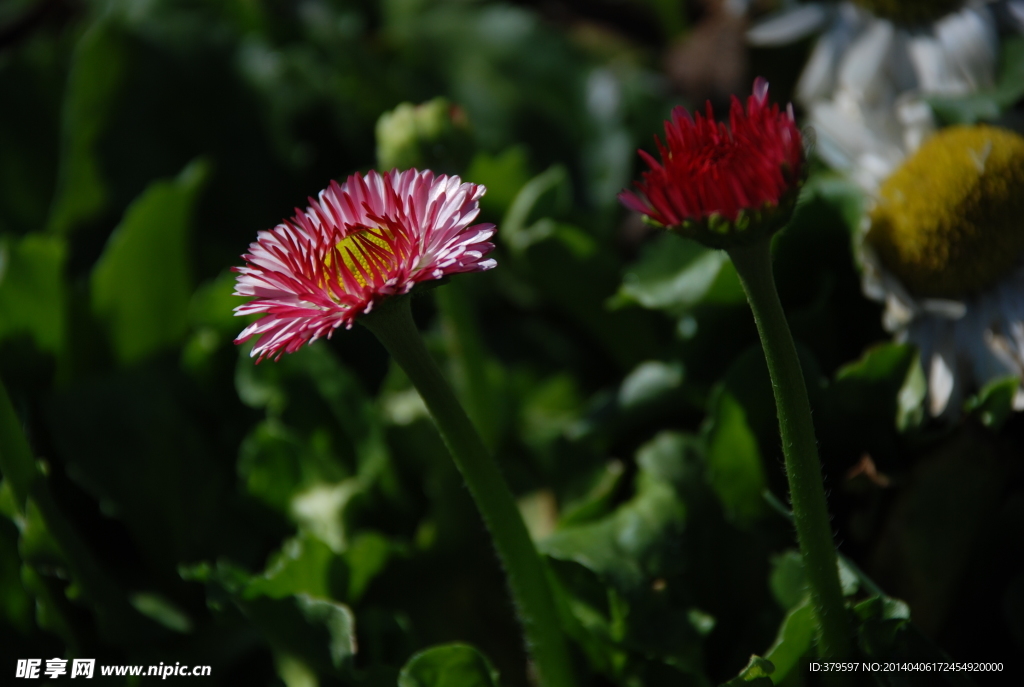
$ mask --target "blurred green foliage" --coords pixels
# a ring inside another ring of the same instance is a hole
[[[417,318],[511,484],[549,568],[583,685],[813,684],[798,667],[814,650],[814,622],[784,502],[786,490],[770,383],[735,271],[723,255],[639,224],[614,202],[634,173],[635,155],[678,99],[658,70],[663,35],[641,42],[582,14],[540,12],[530,3],[424,0],[215,0],[68,0],[48,2],[0,4],[0,26],[15,26],[43,3],[53,8],[0,49],[0,271],[0,671],[30,657],[95,657],[102,664],[209,664],[211,685],[525,686],[529,672],[505,583],[478,516],[418,397],[369,333],[358,327],[259,367],[232,341],[245,323],[233,317],[232,273],[248,243],[334,179],[379,165],[429,165],[487,186],[481,217],[499,224],[496,271],[458,278],[415,303]],[[850,607],[865,657],[942,657],[938,644],[958,661],[1005,660],[1024,649],[1024,585],[1016,562],[1024,536],[1024,493],[1019,448],[1024,432],[1006,381],[980,391],[954,426],[930,422],[924,409],[924,378],[914,349],[885,341],[877,306],[863,298],[850,246],[863,199],[839,177],[815,168],[791,226],[775,242],[777,281],[798,341],[810,391]],[[619,4],[672,36],[696,16],[672,2]]]

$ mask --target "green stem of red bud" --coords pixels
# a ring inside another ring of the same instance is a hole
[[[794,520],[812,598],[820,628],[819,655],[828,658],[846,658],[852,653],[850,631],[838,574],[837,556],[832,534],[807,391],[794,342],[777,293],[772,272],[770,238],[766,237],[757,243],[729,248],[728,252],[739,275],[752,310],[764,351],[775,397]]]

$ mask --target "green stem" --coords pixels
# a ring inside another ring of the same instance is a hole
[[[770,238],[752,244],[728,249],[749,301],[761,340],[774,390],[794,520],[809,585],[821,630],[819,652],[823,657],[840,658],[849,656],[851,648],[849,629],[838,574],[836,549],[833,540],[807,391],[795,346],[775,286],[771,266]]]
[[[573,687],[574,679],[568,653],[544,564],[529,535],[512,494],[493,459],[428,351],[412,318],[409,297],[397,297],[383,302],[359,320],[375,334],[412,381],[432,415],[473,497],[493,540],[506,571],[541,687]]]

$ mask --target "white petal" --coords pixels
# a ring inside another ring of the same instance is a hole
[[[1019,32],[1024,32],[1024,0],[1012,0],[1005,5],[1008,12],[1010,20],[1016,25],[1016,30]]]
[[[935,298],[937,299],[923,299],[919,303],[923,311],[936,316],[946,319],[955,320],[963,318],[968,311],[967,305],[962,301]]]
[[[885,87],[885,67],[889,59],[894,40],[895,32],[894,26],[887,20],[875,20],[853,43],[843,57],[839,66],[838,79],[840,88],[847,89],[863,102],[874,102]]]
[[[998,37],[992,16],[986,9],[966,9],[961,12],[950,15],[936,23],[936,34],[950,62],[972,89],[984,88],[993,86],[998,48]]]
[[[916,73],[920,90],[924,93],[937,93],[952,94],[966,92],[967,84],[955,74],[952,66],[949,62],[940,42],[935,37],[920,35],[910,38],[908,53]]]
[[[832,102],[819,102],[814,105],[809,114],[810,121],[816,132],[818,152],[832,166],[842,168],[850,168],[853,162],[863,151],[871,146],[871,134],[864,126],[862,121]]]
[[[932,415],[937,416],[947,411],[956,385],[955,364],[955,345],[951,337],[942,335],[930,359],[928,372],[929,394],[929,408]]]
[[[747,33],[747,38],[749,43],[756,46],[775,46],[789,44],[805,38],[823,27],[829,16],[827,8],[817,3],[798,6],[775,15],[751,28]]]
[[[848,44],[852,36],[842,25],[837,25],[821,37],[817,42],[796,86],[796,99],[806,106],[815,100],[826,98],[835,87],[837,65],[841,54]]]
[[[916,94],[906,93],[897,101],[896,110],[897,117],[903,126],[903,145],[906,152],[910,154],[916,151],[924,141],[936,131],[936,125],[931,107]]]

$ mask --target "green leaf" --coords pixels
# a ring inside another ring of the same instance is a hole
[[[983,425],[997,432],[1012,414],[1014,409],[1014,400],[1020,387],[1020,379],[1014,375],[1003,378],[994,380],[985,385],[978,393],[967,400],[964,406],[965,411],[974,414]]]
[[[822,171],[812,174],[802,189],[799,211],[802,211],[812,197],[816,197],[827,204],[839,210],[844,226],[851,235],[858,230],[864,209],[864,192],[846,175],[828,171]]]
[[[920,413],[919,406],[924,399],[921,384],[922,378],[913,370],[920,365],[916,349],[908,344],[884,343],[867,350],[860,359],[841,368],[836,375],[835,382],[828,388],[827,393],[839,412],[849,416],[858,416],[870,418],[870,424],[874,425],[878,422],[891,423],[890,427],[911,426]]]
[[[742,303],[745,297],[735,271],[725,252],[707,248],[695,242],[666,231],[662,233],[645,247],[639,260],[631,266],[625,274],[619,291],[611,303],[617,307],[634,302],[647,309],[662,309],[678,313],[701,303],[726,304]]]
[[[574,378],[567,374],[561,373],[535,385],[523,401],[521,413],[521,434],[524,440],[539,449],[548,445],[567,430],[582,414],[582,403]]]
[[[0,520],[0,621],[27,635],[33,623],[33,605],[32,600],[21,582],[20,571],[22,563],[17,546],[18,533],[16,527],[9,521]]]
[[[463,111],[444,97],[439,97],[420,104],[402,103],[390,111],[382,114],[377,121],[375,129],[378,167],[383,170],[416,168],[433,170],[438,173],[459,173],[465,168],[473,151],[473,142],[468,122]]]
[[[531,178],[527,162],[527,153],[525,147],[516,145],[494,155],[484,152],[478,153],[473,159],[465,175],[467,181],[484,185],[488,190],[479,203],[483,210],[496,216],[500,216],[507,212],[521,190]]]
[[[251,577],[241,597],[248,599],[263,597],[278,599],[297,594],[305,594],[313,597],[336,598],[344,594],[348,575],[344,561],[333,552],[328,546],[309,534],[303,533],[285,542],[280,551],[273,556],[262,574]]]
[[[897,403],[896,426],[899,431],[903,432],[921,425],[926,419],[925,405],[924,404],[927,397],[927,381],[918,354],[911,363],[897,396]]]
[[[560,516],[559,525],[566,526],[584,523],[605,516],[611,507],[613,499],[623,481],[625,473],[623,464],[619,461],[610,461],[599,471],[596,479],[589,491],[582,498],[570,502],[565,505]]]
[[[124,51],[120,36],[110,21],[101,18],[83,33],[75,49],[64,98],[62,118],[61,156],[56,193],[51,210],[48,226],[50,231],[60,234],[68,233],[80,222],[94,218],[106,207],[108,191],[102,172],[97,147],[115,103],[114,98],[123,78]]]
[[[684,373],[681,363],[675,362],[667,363],[660,361],[647,361],[639,365],[623,380],[618,392],[618,402],[622,408],[629,408],[644,404],[680,387],[683,382]]]
[[[263,597],[238,602],[241,609],[263,632],[275,648],[300,658],[318,673],[336,673],[349,668],[356,652],[355,616],[347,606],[330,600],[300,594],[276,600]]]
[[[182,339],[187,328],[189,302],[192,294],[188,246],[188,235],[195,200],[206,176],[206,164],[193,161],[175,180],[154,182],[127,209],[121,223],[111,236],[103,254],[93,269],[91,287],[93,311],[105,324],[117,358],[123,364],[133,364]]]
[[[626,590],[637,590],[645,585],[645,580],[672,570],[678,563],[679,550],[677,540],[682,533],[686,520],[686,508],[674,486],[685,479],[698,448],[694,438],[665,431],[639,450],[637,460],[639,468],[634,497],[605,518],[584,524],[562,527],[539,544],[541,551],[555,559],[576,562]]]
[[[287,593],[288,590],[322,585],[315,575],[301,570],[302,566],[308,564],[323,571],[328,552],[306,539],[300,545],[290,544],[271,563],[266,572],[254,576],[224,559],[213,565],[206,563],[178,567],[182,579],[204,583],[207,587],[208,603],[212,608],[220,609],[229,602],[237,606],[264,635],[277,651],[283,652],[320,674],[338,673],[349,669],[356,652],[355,618],[349,607],[333,600],[304,592]]]
[[[757,439],[747,423],[744,407],[726,390],[722,389],[714,400],[710,424],[706,430],[708,479],[730,516],[742,527],[748,526],[761,516],[764,511],[764,502],[761,495],[766,487],[766,477]]]
[[[861,649],[870,657],[884,657],[892,654],[896,647],[899,634],[909,620],[910,615],[909,608],[903,601],[884,596],[873,596],[855,605],[853,609],[859,623],[857,630]]]
[[[413,655],[401,670],[398,680],[398,687],[497,687],[499,683],[499,675],[486,656],[470,645],[455,643],[430,648]]]
[[[244,319],[235,316],[233,310],[244,302],[238,297],[233,295],[236,279],[235,273],[226,269],[217,277],[202,284],[191,297],[189,305],[189,322],[195,327],[211,327],[220,333],[229,334],[240,332],[245,323]]]
[[[808,589],[802,558],[798,550],[788,550],[774,557],[772,561],[773,567],[769,583],[773,594],[776,600],[783,609],[788,610],[800,603],[806,596]]]
[[[180,608],[159,594],[145,593],[136,593],[130,597],[130,603],[136,610],[165,627],[181,634],[187,634],[193,631],[193,624],[190,618]]]
[[[277,420],[268,420],[256,425],[243,441],[239,453],[238,472],[246,487],[248,493],[282,512],[287,512],[293,499],[299,491],[318,483],[343,478],[345,474],[337,469],[332,471],[325,463],[330,461],[329,436],[324,432],[318,432],[306,439]],[[251,362],[247,360],[243,364],[251,366]]]
[[[66,298],[63,275],[67,252],[66,244],[62,239],[38,234],[28,234],[19,241],[7,239],[0,242],[0,340],[12,334],[29,333],[40,349],[54,353],[60,352],[64,344],[66,312]]]
[[[774,684],[770,676],[774,673],[775,668],[771,661],[756,655],[752,655],[746,667],[742,670],[738,676],[721,685],[721,687],[770,687]]]
[[[568,173],[562,165],[555,165],[533,178],[522,187],[504,217],[501,225],[503,241],[516,253],[522,253],[530,246],[554,234],[556,226],[547,216],[564,210],[569,203],[571,194]],[[528,225],[529,219],[540,216],[534,223]]]
[[[999,74],[995,87],[961,96],[932,96],[927,99],[936,115],[943,124],[972,124],[982,120],[995,120],[1007,109],[1024,97],[1024,37],[1014,36],[1002,41]]]
[[[388,564],[395,552],[395,547],[389,539],[383,535],[375,532],[365,531],[355,535],[344,554],[344,558],[349,567],[350,573],[348,591],[348,599],[353,603],[357,602],[363,595],[370,583]]]
[[[0,380],[0,474],[4,479],[4,485],[9,488],[14,500],[17,512],[24,514],[27,500],[32,491],[33,484],[36,478],[37,471],[32,451],[25,437],[20,419],[15,411],[2,380]]]
[[[331,639],[328,646],[333,665],[338,668],[342,667],[352,660],[357,651],[354,614],[347,606],[325,599],[316,598],[303,594],[296,596],[298,608],[309,623],[325,626]]]
[[[772,674],[772,679],[776,683],[784,679],[811,647],[817,628],[815,613],[809,597],[805,597],[803,602],[793,607],[787,614],[779,630],[777,638],[765,656],[774,666],[775,670]]]

